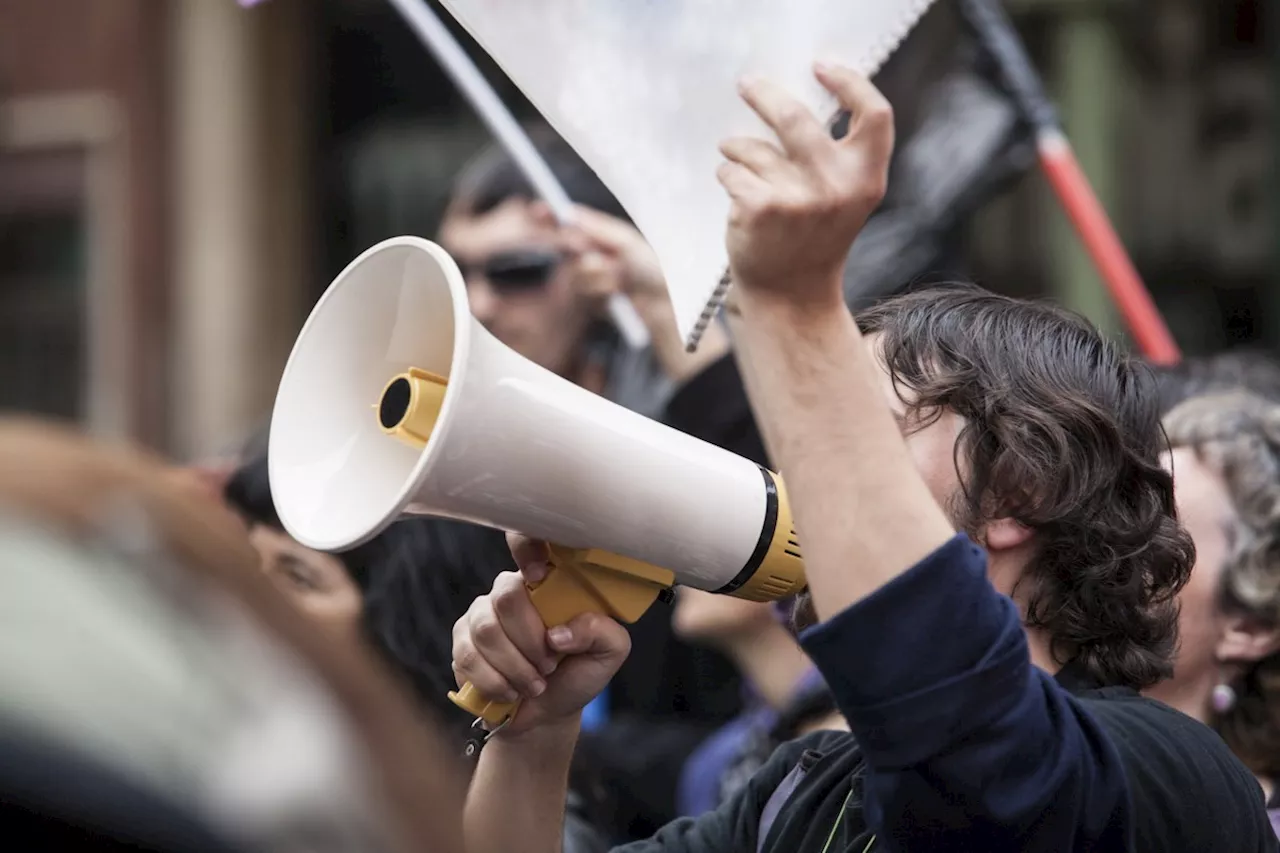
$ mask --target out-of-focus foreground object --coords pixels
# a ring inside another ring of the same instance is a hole
[[[128,449],[100,447],[56,423],[0,418],[0,809],[9,828],[19,823],[40,842],[26,849],[200,851],[324,849],[365,853],[462,850],[460,819],[464,788],[455,757],[369,656],[319,633],[268,584],[238,519],[160,462]]]

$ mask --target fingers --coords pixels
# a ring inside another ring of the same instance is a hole
[[[470,681],[488,700],[512,703],[522,696],[538,697],[547,689],[540,669],[553,654],[545,645],[545,629],[532,604],[520,576],[513,573],[504,573],[495,584],[495,592],[477,599],[454,627],[454,670],[460,684]],[[521,647],[533,650],[539,665],[532,663]]]
[[[617,253],[625,251],[636,243],[644,240],[639,231],[627,221],[585,206],[577,206],[575,210],[576,220],[574,224],[598,249]]]
[[[519,533],[507,532],[507,543],[514,561],[527,583],[539,583],[545,578],[549,569],[550,552],[548,544],[541,540],[536,540]]]
[[[534,606],[523,576],[513,573],[504,573],[495,580],[494,589],[490,596],[494,611],[505,635],[520,654],[521,658],[534,666],[542,676],[548,676],[555,671],[559,656],[548,646],[545,624]]]
[[[588,250],[581,254],[574,268],[573,282],[575,291],[592,300],[603,300],[620,291],[619,277],[616,262],[612,262],[599,251]]]
[[[558,653],[564,655],[590,655],[601,659],[616,660],[624,659],[630,651],[630,635],[621,624],[599,613],[583,613],[564,625],[552,628],[546,632],[548,644]]]
[[[815,66],[815,75],[821,84],[837,98],[843,108],[851,113],[849,130],[845,141],[856,138],[887,145],[891,152],[893,144],[893,113],[890,103],[868,78],[844,67],[820,63]],[[882,154],[879,149],[872,154]]]
[[[786,155],[776,146],[763,140],[739,137],[727,140],[721,143],[720,152],[727,160],[740,164],[761,177],[767,179],[786,165]]]
[[[724,162],[717,169],[717,178],[735,202],[743,205],[752,206],[769,193],[769,186],[760,176],[738,162]]]
[[[742,98],[775,133],[789,157],[801,161],[811,159],[831,143],[830,135],[809,109],[779,85],[767,80],[749,80],[742,83],[739,89]]]
[[[574,217],[570,223],[560,223],[550,206],[541,201],[532,203],[531,212],[535,220],[541,225],[560,230],[569,251],[576,253],[592,250],[613,253],[623,252],[638,240],[644,241],[639,231],[627,221],[583,205],[575,205],[573,209]]]

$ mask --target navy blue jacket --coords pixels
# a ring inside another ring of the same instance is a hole
[[[1261,788],[1215,733],[1203,725],[1129,689],[1100,686],[1070,664],[1055,678],[1033,666],[1015,604],[995,591],[987,578],[985,552],[959,535],[917,565],[863,601],[802,635],[803,645],[829,684],[853,733],[820,733],[782,747],[742,794],[706,816],[673,822],[649,840],[622,848],[630,853],[661,851],[815,851],[1023,852],[1028,851],[1254,853],[1279,849],[1266,816]],[[761,815],[784,779],[794,787],[760,839]]]

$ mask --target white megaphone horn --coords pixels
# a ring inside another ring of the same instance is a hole
[[[273,501],[284,526],[296,540],[317,550],[341,551],[366,542],[405,514],[442,516],[524,533],[553,543],[551,573],[531,595],[548,628],[565,623],[582,612],[597,611],[631,623],[675,583],[759,601],[788,597],[804,587],[803,563],[781,479],[755,463],[618,406],[527,360],[497,341],[470,314],[463,276],[447,252],[427,240],[401,236],[372,247],[348,265],[316,305],[294,346],[278,392],[270,429],[269,468]],[[515,706],[489,702],[468,685],[450,698],[493,726],[511,716]]]

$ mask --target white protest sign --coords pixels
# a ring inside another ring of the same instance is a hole
[[[820,114],[833,114],[837,106],[811,75],[816,60],[838,61],[869,75],[876,72],[932,3],[927,0],[441,0],[444,4],[614,193],[660,257],[681,335],[693,347],[724,297],[727,256],[723,241],[730,201],[714,176],[721,159],[717,144],[730,136],[771,134],[738,97],[735,85],[746,74],[766,76],[782,84]]]

